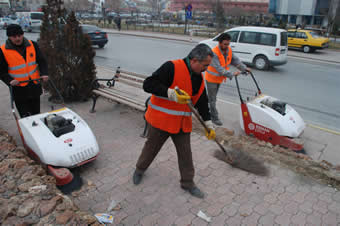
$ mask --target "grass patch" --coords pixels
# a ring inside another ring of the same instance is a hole
[[[340,50],[340,43],[338,42],[332,42],[332,40],[329,44],[329,48],[331,49],[335,49]]]

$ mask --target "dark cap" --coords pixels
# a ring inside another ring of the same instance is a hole
[[[11,24],[7,26],[6,32],[8,37],[18,35],[23,35],[24,33],[20,25],[16,24]]]

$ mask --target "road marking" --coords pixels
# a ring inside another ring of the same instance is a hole
[[[307,124],[307,126],[317,129],[330,133],[336,135],[340,135],[340,132],[333,130],[325,128],[312,124]]]
[[[335,66],[339,65],[339,62],[330,60],[318,59],[314,58],[310,58],[302,56],[294,56],[290,55],[290,57],[288,54],[288,57],[297,59],[307,62],[314,62],[326,64],[335,65],[337,65]]]

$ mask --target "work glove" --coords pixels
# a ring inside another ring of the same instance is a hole
[[[211,120],[207,121],[205,121],[206,126],[208,127],[209,131],[206,130],[205,133],[206,137],[210,140],[214,140],[216,137],[216,132],[215,132],[213,124]]]
[[[188,104],[190,99],[192,98],[185,92],[186,91],[180,89],[181,94],[179,94],[175,89],[171,89],[169,87],[167,92],[168,94],[168,98],[171,100],[176,102],[180,104]]]
[[[16,86],[19,85],[19,81],[14,79],[11,81],[10,82],[11,87],[12,86]]]

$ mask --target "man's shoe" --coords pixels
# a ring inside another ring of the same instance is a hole
[[[218,126],[222,126],[224,124],[218,119],[214,120],[212,120],[213,123]]]
[[[194,186],[195,187],[189,188],[182,187],[182,189],[183,189],[189,192],[192,196],[202,199],[204,198],[204,194],[198,187]]]
[[[136,185],[140,184],[142,179],[143,175],[142,173],[139,173],[135,171],[133,175],[133,183]]]

